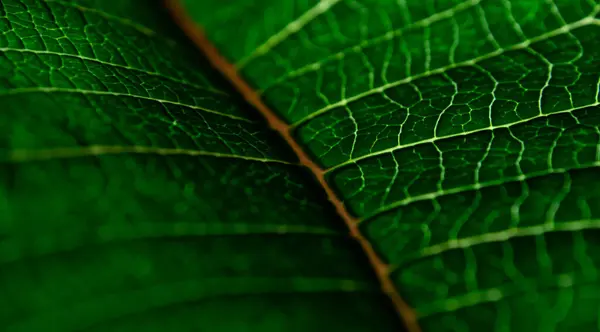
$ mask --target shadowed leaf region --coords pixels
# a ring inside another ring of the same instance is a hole
[[[378,330],[395,331],[396,318],[361,253],[319,187],[281,138],[205,63],[202,56],[179,31],[159,3],[145,1],[25,0],[2,0],[0,10],[0,330],[8,332],[143,331],[363,331],[376,325]]]

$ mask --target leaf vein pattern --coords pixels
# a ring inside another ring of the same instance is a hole
[[[539,36],[507,48],[500,49],[473,59],[423,72],[419,74],[407,77],[398,81],[388,83],[378,87],[344,99],[317,110],[305,117],[297,121],[290,126],[296,128],[312,119],[339,107],[361,99],[370,95],[382,93],[384,90],[414,81],[414,80],[432,76],[437,74],[441,74],[451,69],[472,66],[477,63],[503,54],[510,51],[526,49],[531,45],[537,42],[543,41],[552,37],[567,33],[573,30],[590,25],[600,25],[600,19],[590,16]],[[600,6],[598,6],[597,11],[600,10]]]
[[[119,154],[153,154],[166,156],[171,155],[206,156],[221,158],[229,158],[270,163],[279,163],[289,165],[300,165],[287,161],[238,155],[228,154],[206,151],[183,149],[164,148],[145,146],[110,146],[92,145],[90,146],[73,148],[67,147],[42,150],[13,150],[8,153],[8,161],[13,162],[25,162],[37,160],[42,160],[66,158],[73,158],[91,156],[99,156]]]
[[[31,93],[73,93],[87,95],[108,95],[126,97],[142,99],[157,102],[163,104],[171,104],[202,111],[245,122],[254,122],[245,118],[244,118],[229,114],[220,112],[202,107],[193,105],[180,103],[175,101],[155,98],[146,96],[124,93],[105,91],[89,90],[53,87],[41,87],[39,88],[15,88],[3,91],[0,91],[0,95],[11,95]]]

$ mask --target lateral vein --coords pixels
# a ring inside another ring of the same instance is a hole
[[[22,149],[9,151],[7,160],[11,162],[24,162],[36,160],[42,160],[83,157],[88,156],[98,156],[120,154],[153,154],[166,156],[171,155],[206,156],[221,158],[230,158],[269,163],[277,163],[289,165],[299,165],[299,164],[281,160],[254,157],[197,150],[172,148],[166,148],[142,146],[121,146],[99,145],[92,145],[84,147],[64,147],[47,149],[31,150]]]
[[[247,56],[238,62],[234,65],[239,71],[255,58],[265,54],[274,47],[286,39],[291,35],[297,32],[314,19],[327,11],[336,4],[343,0],[319,0],[321,1],[311,8],[295,20],[288,24],[281,30],[267,39],[264,43],[259,46]]]
[[[477,129],[449,135],[435,137],[410,143],[395,146],[354,158],[348,160],[325,170],[326,174],[347,165],[354,164],[362,160],[379,156],[385,154],[412,147],[429,143],[434,143],[439,141],[458,137],[462,137],[486,131],[493,131],[504,128],[510,128],[517,125],[533,121],[537,119],[550,117],[557,115],[574,112],[583,109],[600,105],[600,102],[594,102],[594,103],[551,113],[544,113],[538,114],[529,118],[524,118],[517,121],[495,126],[494,125]]]
[[[503,178],[492,181],[472,184],[439,191],[426,193],[408,197],[386,205],[381,207],[360,219],[358,222],[361,223],[367,222],[379,215],[399,207],[408,205],[417,202],[427,200],[433,200],[442,196],[471,191],[517,181],[522,182],[537,177],[553,174],[558,174],[567,173],[567,171],[587,168],[598,167],[600,166],[600,160],[598,160],[593,162],[582,164],[572,168],[557,168],[534,172],[529,173],[516,176]]]
[[[173,82],[190,86],[194,88],[224,95],[228,95],[226,92],[203,86],[198,85],[187,81],[168,76],[155,72],[145,70],[125,65],[117,64],[89,57],[73,54],[52,51],[9,48],[3,47],[5,48],[0,48],[0,52],[13,52],[49,55],[55,55],[61,57],[69,57],[97,63],[108,66],[121,68],[129,70],[135,71],[169,80]]]
[[[425,27],[453,16],[455,14],[473,7],[480,3],[482,0],[467,0],[449,9],[432,15],[401,28],[389,31],[383,35],[367,40],[361,42],[360,44],[349,47],[315,62],[305,65],[286,74],[274,80],[270,86],[262,90],[263,91],[278,84],[312,71],[318,70],[321,66],[323,64],[330,60],[343,58],[347,54],[361,51],[365,48],[383,42],[390,40],[401,35],[410,30],[421,27]],[[258,93],[262,95],[262,91]]]
[[[469,60],[444,66],[405,78],[397,81],[384,84],[376,88],[365,91],[326,106],[308,115],[292,124],[291,127],[295,128],[312,119],[341,106],[345,105],[373,94],[380,93],[388,89],[404,84],[409,83],[417,79],[428,77],[445,72],[452,69],[471,66],[481,61],[496,57],[510,51],[525,49],[533,44],[561,34],[567,33],[578,28],[594,24],[600,26],[600,20],[590,16],[585,18],[523,42],[516,44],[506,48],[497,49],[497,50]]]
[[[87,7],[67,2],[60,0],[41,0],[48,3],[55,3],[67,7],[74,8],[83,12],[89,12],[94,13],[105,18],[109,20],[116,21],[122,24],[132,27],[140,32],[149,36],[158,36],[158,34],[153,30],[145,26],[128,19],[113,15],[100,10]],[[166,39],[172,44],[174,43],[171,39]]]
[[[434,256],[452,250],[470,248],[474,246],[490,243],[501,242],[520,237],[536,236],[554,232],[571,232],[580,231],[588,229],[600,229],[600,219],[591,219],[589,220],[576,220],[567,222],[551,223],[544,223],[534,226],[518,227],[510,228],[500,231],[476,235],[468,237],[452,239],[448,241],[436,244],[422,249],[415,255],[411,255],[398,264],[390,268],[395,271],[407,263],[425,258]]]
[[[92,90],[51,87],[31,87],[29,88],[15,88],[2,91],[0,89],[0,95],[14,95],[26,93],[34,93],[38,92],[47,93],[76,93],[86,95],[106,95],[135,98],[157,102],[164,104],[170,104],[184,107],[199,110],[217,115],[251,123],[255,122],[242,117],[224,113],[201,107],[168,100],[155,98],[151,97],[117,92]]]

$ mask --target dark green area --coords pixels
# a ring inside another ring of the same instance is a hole
[[[3,0],[0,4],[0,330],[8,332],[129,331],[334,331],[395,330],[398,321],[362,254],[309,172],[300,166],[284,142],[262,122],[257,113],[243,103],[176,28],[158,2],[105,0],[99,1]]]

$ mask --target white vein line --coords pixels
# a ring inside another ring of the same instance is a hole
[[[472,66],[477,63],[503,54],[510,51],[525,49],[534,43],[554,37],[591,24],[600,25],[600,20],[593,17],[587,17],[585,18],[523,42],[516,44],[506,48],[502,48],[470,60],[452,64],[428,71],[393,82],[382,85],[380,87],[363,92],[348,98],[329,105],[318,110],[292,124],[291,127],[297,127],[306,122],[331,110],[373,94],[380,93],[385,90],[394,87],[414,81],[414,80],[442,73],[452,69],[461,67]]]
[[[61,147],[46,149],[30,149],[32,150],[21,149],[13,150],[8,152],[8,161],[13,162],[25,162],[37,160],[44,160],[93,156],[97,156],[121,154],[153,154],[165,156],[174,155],[203,156],[209,156],[221,158],[231,158],[270,163],[277,163],[291,165],[298,165],[295,163],[279,160],[230,154],[188,149],[151,147],[145,146],[121,146],[99,145],[91,145],[83,147]]]
[[[494,232],[481,234],[468,237],[453,239],[421,249],[416,255],[412,255],[398,264],[396,264],[389,270],[393,271],[412,261],[419,260],[423,258],[430,257],[452,250],[459,249],[464,249],[479,245],[491,243],[508,241],[513,238],[543,235],[543,234],[553,232],[571,232],[589,229],[596,229],[600,228],[600,219],[595,219],[587,220],[588,219],[565,222],[553,223],[544,223],[539,225],[523,227],[516,227]]]
[[[9,89],[4,91],[0,90],[0,96],[5,95],[15,95],[25,93],[34,93],[38,92],[49,93],[53,92],[58,93],[76,93],[86,95],[105,95],[134,98],[147,100],[161,103],[162,104],[170,104],[180,106],[218,115],[245,122],[254,123],[254,121],[241,117],[220,112],[197,106],[182,103],[174,101],[166,100],[150,97],[125,93],[113,92],[66,88],[48,87],[34,87],[30,88],[19,88]]]
[[[343,58],[348,53],[354,52],[354,53],[362,51],[364,48],[375,45],[382,42],[388,41],[394,38],[402,35],[407,31],[417,28],[427,27],[439,21],[453,17],[457,13],[468,9],[485,0],[467,0],[447,10],[437,13],[401,28],[395,30],[389,31],[383,35],[364,41],[357,45],[346,48],[336,53],[314,62],[303,66],[295,70],[291,71],[276,79],[267,87],[257,93],[262,94],[267,89],[287,80],[304,74],[311,71],[315,71],[319,70],[322,64],[331,60]]]
[[[68,2],[59,0],[40,0],[47,3],[55,3],[67,7],[74,8],[83,12],[91,12],[110,20],[116,21],[120,23],[134,28],[144,34],[150,36],[155,36],[159,35],[154,31],[146,26],[133,22],[132,20],[113,15],[100,10],[86,7]],[[172,44],[175,42],[167,38],[164,38]]]
[[[235,66],[239,71],[250,62],[250,61],[267,53],[274,47],[286,39],[291,35],[297,32],[317,17],[327,11],[342,0],[321,0],[318,4],[311,8],[295,20],[288,24],[281,30],[267,39],[267,40],[248,55],[237,62]]]
[[[377,216],[386,212],[402,206],[406,206],[415,202],[427,200],[433,200],[439,197],[454,194],[490,187],[517,181],[522,182],[533,178],[555,174],[563,174],[571,170],[575,170],[596,167],[600,166],[600,159],[592,162],[577,165],[571,168],[557,168],[550,170],[538,171],[516,176],[501,178],[491,181],[471,184],[464,186],[451,188],[449,189],[426,193],[408,197],[387,205],[383,206],[364,216],[359,221],[359,223],[363,223]]]
[[[501,300],[530,292],[534,292],[538,293],[557,288],[560,289],[576,287],[580,285],[584,285],[597,284],[598,280],[594,279],[576,283],[576,277],[574,273],[565,273],[557,276],[555,281],[541,288],[521,288],[517,287],[507,290],[507,285],[502,285],[498,287],[485,289],[474,292],[447,298],[427,304],[428,310],[424,310],[421,306],[417,307],[417,314],[420,319],[438,314],[453,312],[466,307],[470,307],[485,303],[496,302]],[[532,283],[540,280],[531,278]]]
[[[150,75],[162,78],[181,84],[190,86],[194,88],[212,92],[225,95],[229,95],[227,93],[210,87],[198,85],[193,83],[165,75],[157,72],[153,72],[125,65],[117,64],[97,59],[75,54],[71,54],[52,51],[42,50],[21,49],[9,48],[0,48],[0,52],[13,52],[38,54],[49,55],[54,55],[62,57],[68,57],[80,59],[86,61],[95,62],[107,66],[116,67],[139,72]]]
[[[510,128],[517,125],[533,121],[537,119],[550,117],[556,115],[573,112],[579,110],[600,105],[600,102],[596,102],[591,104],[579,106],[574,108],[564,110],[551,113],[545,113],[536,115],[532,117],[501,125],[486,127],[449,135],[443,136],[439,136],[402,145],[389,148],[354,158],[324,170],[327,173],[331,172],[342,167],[350,164],[354,164],[361,160],[370,158],[389,153],[399,150],[424,144],[438,142],[436,141],[466,136],[477,133],[487,131],[492,131],[503,128]]]

